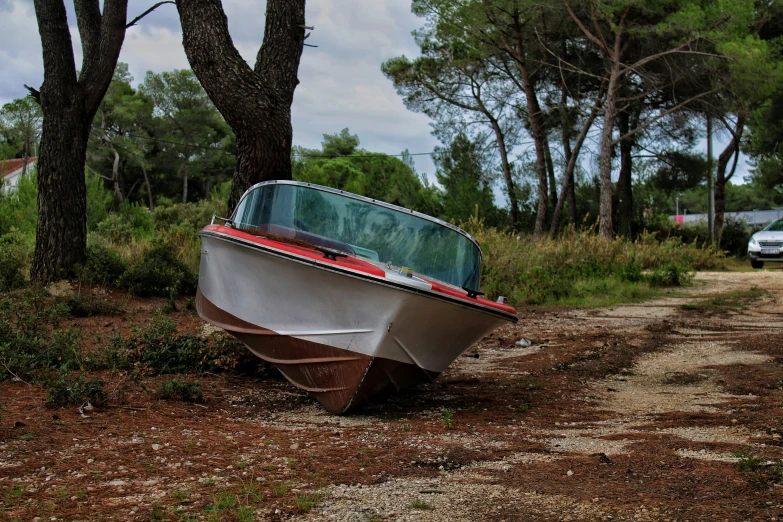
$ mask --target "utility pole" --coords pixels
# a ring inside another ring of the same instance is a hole
[[[714,188],[715,190],[713,171],[713,153],[712,130],[712,117],[708,114],[706,118],[707,128],[707,152],[708,200],[708,238],[711,245],[714,241],[714,214],[715,210],[714,205]]]

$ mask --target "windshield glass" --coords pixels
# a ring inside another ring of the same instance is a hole
[[[269,184],[256,187],[243,198],[233,216],[233,226],[247,231],[303,241],[312,245],[343,251],[355,256],[382,263],[390,262],[396,267],[407,267],[420,274],[460,287],[478,289],[480,269],[480,251],[474,243],[462,234],[445,226],[411,214],[310,187],[284,184]]]
[[[779,219],[779,220],[774,221],[766,226],[763,230],[766,231],[779,231],[777,232],[783,231],[783,219]]]

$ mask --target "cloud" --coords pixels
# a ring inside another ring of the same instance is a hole
[[[382,61],[404,54],[414,56],[418,54],[410,32],[422,22],[411,14],[409,1],[387,0],[370,2],[359,0],[309,0],[305,20],[316,28],[308,42],[318,46],[304,49],[299,72],[300,84],[296,91],[293,110],[294,142],[308,147],[319,148],[324,133],[335,133],[346,127],[361,138],[361,146],[369,150],[396,154],[407,148],[412,152],[430,152],[438,142],[430,135],[429,118],[407,111],[391,82],[382,75],[380,68]],[[37,86],[44,80],[40,43],[32,2],[28,0],[0,0],[0,104],[27,94],[22,84]],[[181,30],[176,7],[164,4],[129,30],[119,59],[127,63],[137,83],[142,81],[148,69],[157,72],[189,67],[181,42]],[[265,23],[265,4],[256,0],[223,0],[234,43],[251,66],[262,42]],[[66,1],[77,67],[81,65],[81,49],[72,6]],[[420,170],[434,172],[431,160],[427,156],[415,158]],[[147,5],[132,3],[128,15],[130,20],[145,10]]]

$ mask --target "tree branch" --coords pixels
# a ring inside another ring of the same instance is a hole
[[[717,91],[719,89],[714,89],[699,94],[688,99],[667,110],[615,140],[610,144],[613,146],[633,135],[644,130],[660,119],[680,109],[684,106],[696,100],[709,95]]]
[[[133,26],[143,18],[155,10],[159,7],[165,4],[175,4],[175,2],[171,0],[163,1],[157,3],[129,22],[125,27],[129,28]]]
[[[41,102],[40,97],[40,91],[36,89],[25,84],[24,83],[24,87],[29,91],[29,96],[32,98],[40,105]]]

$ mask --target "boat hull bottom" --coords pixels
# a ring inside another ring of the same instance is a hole
[[[340,348],[279,334],[244,321],[219,308],[211,302],[199,291],[196,298],[197,309],[202,319],[221,327],[243,342],[255,355],[276,367],[286,379],[299,388],[306,391],[331,413],[344,414],[366,403],[372,398],[398,392],[403,389],[434,381],[440,374],[422,368],[417,365],[363,354]]]

